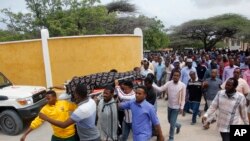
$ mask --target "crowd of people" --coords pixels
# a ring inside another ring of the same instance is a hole
[[[250,115],[250,108],[249,104],[250,98],[250,58],[248,52],[228,51],[219,51],[219,50],[207,52],[202,50],[185,53],[179,52],[164,52],[147,54],[141,62],[141,66],[133,69],[140,72],[144,79],[137,87],[132,80],[127,80],[121,81],[115,80],[114,85],[107,85],[102,94],[92,99],[88,96],[87,85],[78,84],[73,95],[75,101],[73,102],[66,100],[58,100],[56,94],[53,90],[48,92],[46,97],[48,102],[41,110],[38,116],[31,124],[20,140],[24,141],[26,137],[30,132],[38,127],[45,121],[50,123],[54,132],[51,141],[127,141],[131,130],[134,141],[149,141],[153,136],[157,136],[157,140],[164,141],[164,138],[157,113],[157,99],[165,99],[168,104],[167,110],[168,120],[170,127],[168,137],[168,141],[174,141],[174,135],[179,133],[182,126],[177,120],[179,115],[186,116],[186,114],[192,114],[190,121],[190,125],[196,125],[198,116],[202,117],[202,120],[204,129],[209,129],[211,123],[216,122],[223,141],[230,141],[230,125],[237,125],[242,124],[249,125]],[[203,110],[200,106],[203,100],[206,103]]]
[[[223,141],[230,141],[230,125],[237,125],[242,124],[249,125],[250,115],[250,108],[249,104],[250,98],[250,60],[249,51],[233,51],[219,50],[211,51],[197,50],[186,53],[181,52],[177,53],[175,52],[161,53],[147,54],[147,57],[142,60],[141,73],[142,75],[147,76],[151,73],[155,75],[154,89],[158,92],[156,97],[161,98],[166,96],[165,100],[168,100],[168,120],[170,124],[169,139],[170,141],[174,141],[174,132],[176,127],[179,133],[181,125],[177,121],[178,113],[179,111],[184,117],[186,113],[192,114],[191,125],[195,125],[197,121],[197,116],[202,116],[202,120],[204,129],[208,129],[211,123],[217,122],[217,125]],[[203,97],[205,103],[204,110],[199,108]]]

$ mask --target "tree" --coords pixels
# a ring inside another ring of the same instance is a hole
[[[215,47],[216,43],[222,41],[225,37],[234,38],[237,34],[235,33],[239,33],[243,30],[241,29],[249,28],[248,24],[249,20],[246,18],[240,15],[234,14],[226,14],[218,16],[217,16],[206,19],[198,20],[194,20],[184,23],[181,25],[174,28],[174,32],[173,33],[180,35],[181,38],[187,39],[198,40],[202,42],[205,50],[209,50]]]
[[[8,9],[4,9],[0,12],[6,16],[0,20],[7,25],[7,32],[0,32],[0,37],[1,34],[10,33],[9,35],[13,35],[13,38],[0,38],[4,41],[16,39],[18,40],[40,38],[40,30],[43,28],[47,28],[49,31],[51,37],[64,36],[80,35],[97,34],[132,34],[135,28],[139,27],[143,30],[144,34],[144,45],[146,49],[156,49],[168,46],[168,38],[165,32],[165,28],[161,21],[156,18],[151,18],[141,15],[137,16],[133,15],[136,11],[135,5],[131,4],[124,0],[116,2],[111,3],[105,6],[103,5],[98,5],[100,2],[100,0],[26,0],[27,7],[30,12],[28,13],[15,13]]]
[[[0,36],[1,34],[0,38],[0,42],[6,41],[10,41],[21,40],[25,39],[24,35],[14,32],[3,30],[0,29]]]
[[[129,34],[133,33],[133,30],[138,27],[141,28],[144,34],[143,43],[145,49],[151,50],[155,50],[160,48],[167,47],[169,42],[167,34],[165,32],[165,28],[161,21],[156,18],[150,18],[143,15],[135,16],[132,14],[136,12],[136,8],[137,9],[135,5],[131,4],[124,0],[114,2],[107,4],[107,8],[110,14],[111,13],[116,12],[123,13],[123,16],[117,16],[117,18],[114,24],[112,29],[112,33],[121,34]],[[128,14],[126,16],[126,13],[130,13]]]
[[[112,2],[106,5],[107,9],[108,9],[108,13],[117,12],[122,12],[129,13],[129,12],[133,13],[137,10],[136,9],[135,5],[129,3],[125,0],[122,0],[118,1]]]
[[[155,23],[150,25],[148,29],[144,29],[144,48],[150,50],[155,50],[157,49],[164,48],[168,47],[169,41],[168,35],[166,34],[164,30],[164,26],[161,21],[157,20],[156,21]]]
[[[31,12],[26,14],[20,13],[16,13],[12,12],[8,9],[4,9],[0,12],[6,16],[0,20],[7,25],[7,30],[21,34],[25,34],[28,39],[40,38],[40,30],[43,28],[47,28],[50,32],[50,37],[61,36],[79,35],[90,34],[103,34],[111,32],[111,27],[115,19],[115,14],[109,14],[105,6],[96,6],[96,3],[100,3],[100,0],[80,0],[82,1],[74,0],[26,0],[27,7]]]

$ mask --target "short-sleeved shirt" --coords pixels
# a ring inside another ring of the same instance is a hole
[[[96,104],[94,100],[90,98],[78,104],[78,108],[72,113],[71,118],[74,122],[75,121],[77,129],[77,132],[81,141],[85,141],[92,140],[96,139],[100,137],[100,134],[96,126],[95,127],[96,115]]]
[[[190,73],[191,71],[195,72],[196,77],[198,80],[197,73],[197,72],[195,68],[193,67],[189,69],[188,67],[184,67],[183,69],[182,67],[181,74],[181,80],[187,87],[188,82],[190,78],[189,72]]]
[[[151,88],[147,88],[147,95],[146,99],[150,104],[154,105],[156,100],[156,92],[153,87]]]
[[[218,92],[221,88],[220,87],[222,83],[222,80],[218,78],[213,79],[209,78],[207,79],[206,80],[207,84],[208,82],[208,86],[205,90],[205,96],[207,100],[213,100]]]
[[[125,109],[131,109],[132,113],[132,120],[133,140],[136,141],[149,141],[152,135],[152,124],[155,125],[159,125],[159,120],[156,114],[156,112],[153,106],[145,100],[143,102],[139,103],[138,104],[134,98],[133,100],[126,102],[121,103],[120,108]]]
[[[201,102],[199,101],[201,101],[202,93],[202,82],[200,81],[193,81],[193,83],[190,79],[187,86],[187,91],[189,94],[189,101]]]
[[[205,66],[199,66],[201,67],[196,67],[196,69],[199,80],[202,80],[204,76],[207,69]]]

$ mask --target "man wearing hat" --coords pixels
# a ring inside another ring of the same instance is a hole
[[[186,62],[186,65],[183,69],[182,67],[181,74],[181,80],[186,86],[190,78],[189,73],[192,71],[194,71],[197,79],[198,77],[197,76],[197,72],[195,68],[193,67],[192,66],[192,62],[193,62],[191,58],[188,58]]]
[[[194,71],[195,77],[198,81],[197,73],[196,69],[193,67],[192,66],[192,62],[193,62],[191,58],[188,58],[186,62],[186,67],[182,68],[181,73],[181,79],[180,79],[187,87],[188,82],[190,79],[190,74],[191,70],[193,73]],[[190,113],[190,102],[186,101],[184,108],[184,114],[185,112]],[[187,99],[189,96],[187,92],[186,97]]]

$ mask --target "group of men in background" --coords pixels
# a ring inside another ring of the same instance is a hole
[[[176,122],[177,116],[176,117],[177,110],[181,112],[184,117],[186,113],[192,114],[191,125],[195,125],[197,121],[197,115],[202,116],[203,111],[205,112],[202,118],[204,125],[204,129],[208,129],[210,124],[216,121],[218,125],[223,141],[229,141],[229,126],[236,124],[249,124],[250,116],[250,110],[249,106],[250,96],[250,59],[249,52],[229,51],[222,50],[208,51],[198,50],[184,53],[172,52],[161,52],[149,54],[145,54],[146,58],[142,59],[141,74],[145,76],[151,73],[155,75],[154,84],[155,90],[163,93],[158,93],[158,98],[162,98],[166,95],[166,100],[168,100],[168,114],[170,126],[169,140],[173,141],[173,135],[174,127],[177,127],[177,131],[179,131],[181,126]],[[203,96],[205,103],[204,109],[205,110],[200,110],[200,106]],[[172,106],[173,103],[177,104],[179,106]],[[171,111],[176,110],[175,113]],[[183,104],[183,99],[185,99]]]
[[[250,109],[248,105],[250,100],[250,59],[248,52],[204,51],[193,51],[188,53],[166,52],[147,54],[141,62],[141,66],[133,70],[140,72],[144,79],[140,85],[136,87],[134,82],[129,80],[121,81],[115,80],[114,85],[107,85],[104,90],[103,94],[93,99],[88,96],[87,85],[78,84],[73,95],[75,103],[64,100],[57,100],[56,95],[54,91],[49,91],[47,95],[48,104],[42,108],[38,117],[33,121],[20,140],[24,141],[27,135],[34,129],[38,127],[45,121],[51,123],[54,132],[51,141],[115,141],[121,140],[127,141],[131,130],[133,135],[133,140],[138,141],[145,141],[150,140],[152,136],[156,135],[158,140],[163,141],[164,139],[157,113],[157,99],[165,98],[168,104],[167,111],[170,127],[168,141],[174,141],[174,133],[180,133],[181,125],[177,120],[179,114],[184,116],[188,113],[192,114],[191,125],[196,125],[198,116],[202,116],[203,128],[208,129],[211,123],[217,122],[223,141],[229,141],[229,126],[235,124],[249,124],[250,116]],[[199,108],[204,98],[205,104],[204,109]]]

